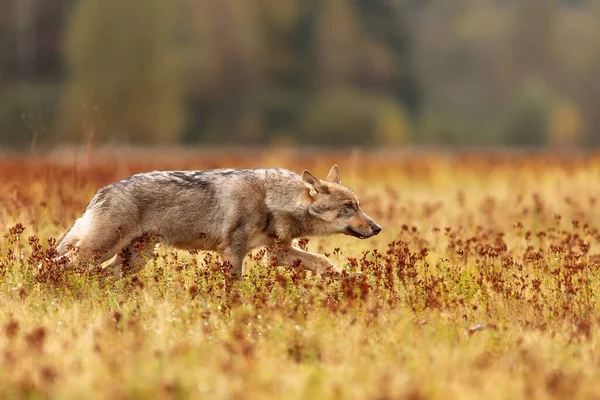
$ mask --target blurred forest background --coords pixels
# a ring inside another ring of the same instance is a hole
[[[190,144],[363,145],[369,146],[438,145],[588,147],[600,145],[600,0],[145,0],[0,0],[0,146],[14,148],[91,141],[110,144]]]

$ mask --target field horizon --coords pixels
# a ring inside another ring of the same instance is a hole
[[[34,156],[0,155],[0,358],[4,366],[0,374],[0,398],[69,398],[354,399],[490,399],[600,398],[598,345],[600,265],[600,155],[585,153],[452,151],[252,150],[160,151],[124,148],[100,151],[68,149]],[[163,169],[189,169],[281,167],[300,173],[306,168],[322,179],[334,162],[340,166],[342,182],[355,191],[364,210],[384,229],[379,236],[365,240],[342,236],[303,239],[304,246],[327,255],[333,263],[347,270],[363,272],[359,280],[341,280],[296,269],[268,266],[260,249],[246,258],[244,279],[232,283],[223,275],[218,255],[208,252],[185,252],[158,245],[156,256],[136,275],[117,282],[51,262],[55,243],[82,212],[97,188],[139,172]],[[46,266],[41,277],[32,273],[39,262]]]

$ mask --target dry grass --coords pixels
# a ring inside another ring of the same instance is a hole
[[[493,155],[401,155],[273,153],[139,154],[129,162],[110,154],[95,154],[93,158],[78,160],[71,155],[40,159],[3,158],[0,162],[0,341],[0,393],[1,397],[62,398],[307,398],[443,399],[452,398],[587,398],[600,396],[598,359],[600,227],[600,160],[589,156]],[[365,241],[344,237],[309,240],[309,248],[328,253],[334,262],[365,273],[362,281],[341,282],[299,271],[265,266],[260,252],[246,262],[247,278],[232,285],[223,279],[218,258],[207,253],[176,252],[162,248],[139,276],[115,283],[48,262],[53,253],[53,241],[79,216],[96,188],[136,172],[153,169],[236,167],[278,165],[298,171],[308,167],[321,176],[334,161],[340,164],[343,182],[354,188],[364,207],[385,229],[380,236]],[[47,266],[46,275],[34,281],[31,270],[40,261]]]

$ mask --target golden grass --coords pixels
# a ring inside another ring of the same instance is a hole
[[[600,159],[589,156],[502,155],[384,154],[290,152],[136,153],[134,157],[125,153],[97,153],[90,157],[5,158],[0,161],[0,329],[0,396],[8,398],[242,398],[329,399],[333,398],[422,399],[587,398],[600,396],[598,337],[599,240]],[[96,188],[136,172],[154,169],[281,166],[301,172],[305,167],[322,176],[334,161],[341,166],[342,180],[356,191],[365,210],[385,229],[378,237],[363,241],[349,237],[310,238],[309,249],[325,252],[339,265],[364,272],[364,280],[342,282],[296,270],[265,267],[260,252],[246,261],[247,278],[231,284],[222,277],[218,258],[207,253],[193,254],[162,248],[140,275],[114,283],[58,265],[38,281],[31,276],[34,265],[52,255],[52,242],[80,215]]]

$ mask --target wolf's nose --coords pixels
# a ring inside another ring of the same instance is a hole
[[[375,224],[372,228],[372,230],[375,236],[376,235],[380,233],[382,229],[379,225]]]

